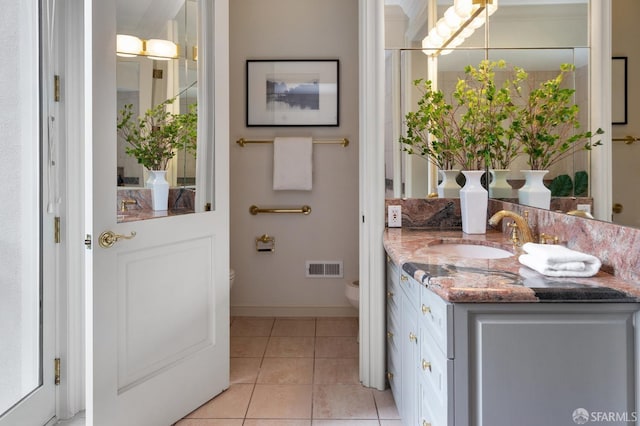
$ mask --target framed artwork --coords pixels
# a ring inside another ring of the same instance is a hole
[[[264,126],[339,126],[339,60],[246,60],[246,123],[247,127]]]
[[[612,124],[627,124],[627,57],[613,57],[612,62]]]

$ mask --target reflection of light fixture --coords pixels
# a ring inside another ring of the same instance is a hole
[[[129,35],[117,34],[117,47],[116,51],[118,56],[125,57],[132,57],[143,54],[143,41],[137,37]]]
[[[490,17],[497,9],[497,0],[454,0],[454,5],[449,7],[442,18],[439,19],[422,42],[422,46],[426,54],[436,56],[439,54],[447,54],[451,52],[451,49],[458,46],[478,28],[482,26],[485,22],[485,9]]]
[[[118,56],[126,57],[141,56],[145,56],[155,60],[168,60],[178,58],[178,46],[174,43],[168,40],[157,39],[143,40],[134,36],[117,34],[117,47],[116,52]]]

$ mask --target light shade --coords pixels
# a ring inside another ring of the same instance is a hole
[[[117,34],[117,45],[116,52],[118,56],[125,57],[132,57],[143,54],[143,41],[139,38],[131,35]]]
[[[145,55],[152,59],[159,60],[167,60],[174,59],[178,57],[178,48],[176,44],[168,40],[158,39],[150,39],[145,42]]]
[[[178,46],[174,43],[168,40],[157,39],[143,40],[137,37],[129,35],[118,34],[117,38],[116,55],[123,57],[146,56],[151,59],[158,60],[168,60],[178,58]]]

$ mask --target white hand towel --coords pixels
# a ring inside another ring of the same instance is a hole
[[[530,243],[523,244],[523,250],[528,254],[524,254],[519,257],[519,262],[531,268],[544,275],[558,277],[590,277],[596,274],[600,270],[601,262],[597,257],[587,254],[572,250],[562,246]]]
[[[274,140],[274,155],[273,190],[312,190],[312,159],[313,143],[311,138],[307,137],[276,137]]]

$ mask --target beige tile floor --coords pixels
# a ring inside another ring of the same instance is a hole
[[[185,417],[177,426],[402,426],[390,390],[380,391],[363,387],[359,382],[357,331],[357,318],[267,318],[237,317],[231,319],[230,366],[230,388]]]

